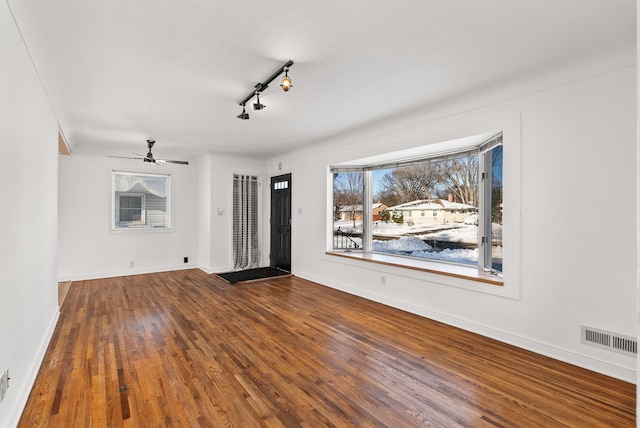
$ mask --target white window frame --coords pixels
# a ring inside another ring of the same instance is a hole
[[[118,170],[111,170],[110,181],[111,181],[110,192],[110,198],[111,202],[110,206],[111,212],[110,219],[110,233],[132,233],[155,232],[171,232],[173,229],[172,194],[172,178],[171,174],[158,174]],[[166,220],[163,226],[148,224],[147,219],[147,196],[139,192],[116,191],[116,175],[127,175],[141,177],[148,177],[163,178],[165,182],[166,199],[165,204],[165,216]],[[119,222],[119,195],[129,195],[133,196],[138,195],[143,195],[142,217],[140,222],[128,222],[133,227],[127,227],[121,222]]]
[[[523,261],[522,257],[523,217],[522,194],[531,191],[530,183],[523,183],[522,176],[521,142],[522,138],[521,119],[522,111],[516,110],[504,111],[499,106],[486,110],[479,110],[422,123],[362,140],[353,152],[357,156],[351,156],[345,151],[336,152],[326,164],[325,202],[326,212],[325,254],[323,260],[339,269],[346,269],[361,273],[369,272],[374,273],[379,272],[387,277],[387,284],[391,284],[395,275],[412,279],[429,287],[436,286],[453,287],[498,297],[519,300],[522,294],[521,290]],[[503,269],[501,286],[486,282],[476,268],[468,267],[458,271],[454,274],[439,271],[439,265],[420,260],[395,260],[391,257],[381,258],[358,252],[332,252],[333,238],[333,194],[333,177],[330,173],[330,165],[365,165],[390,160],[390,146],[394,153],[406,158],[443,151],[443,142],[451,143],[471,135],[491,134],[499,131],[503,132],[503,204],[504,212],[502,221],[503,237]]]
[[[478,191],[479,195],[478,218],[478,266],[466,265],[461,265],[470,269],[476,268],[482,272],[495,278],[497,282],[502,283],[502,272],[498,272],[492,269],[491,258],[491,223],[490,210],[484,209],[487,203],[491,204],[491,161],[487,161],[493,148],[503,144],[503,132],[496,132],[484,141],[471,147],[460,148],[442,152],[438,152],[409,159],[393,159],[393,155],[381,162],[369,164],[358,164],[350,163],[345,166],[338,165],[329,167],[332,182],[333,173],[340,172],[362,172],[364,185],[363,198],[364,209],[362,246],[357,249],[349,249],[345,250],[335,249],[332,244],[328,252],[360,252],[365,254],[378,254],[372,248],[372,217],[366,208],[371,206],[373,195],[373,170],[390,168],[426,162],[430,160],[436,160],[459,157],[465,153],[478,154]],[[429,259],[421,259],[433,265],[444,264],[456,264],[451,262]],[[416,259],[408,256],[392,255],[399,260],[406,259]],[[333,203],[333,189],[331,189],[331,198]],[[489,216],[487,221],[484,220],[487,212]],[[333,224],[329,229],[333,235]],[[433,215],[437,217],[438,213],[434,211]]]

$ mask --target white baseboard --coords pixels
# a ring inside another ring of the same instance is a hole
[[[488,326],[418,306],[382,295],[307,273],[296,271],[296,276],[336,289],[421,316],[475,333],[564,362],[631,383],[637,384],[636,370],[555,346],[547,344]]]
[[[59,308],[57,305],[56,308],[35,355],[31,364],[25,376],[25,381],[19,384],[19,389],[16,394],[16,405],[10,411],[7,420],[7,427],[16,427],[19,422],[40,369],[47,349],[51,340],[60,315]]]
[[[198,268],[204,272],[208,274],[213,274],[215,271],[210,268],[203,265],[198,265]]]
[[[140,268],[132,268],[124,270],[104,272],[91,272],[87,273],[63,275],[58,278],[58,282],[71,281],[76,281],[107,278],[125,276],[144,274],[191,269],[196,268],[202,268],[194,264],[188,263],[183,264]]]
[[[181,264],[177,265],[147,268],[133,268],[119,271],[101,272],[62,275],[58,278],[58,282],[87,280],[107,278],[135,275],[182,270],[197,268],[208,274],[233,271],[233,268],[229,266],[208,267],[200,264]]]
[[[208,269],[206,269],[200,268],[209,274],[220,273],[234,271],[233,267],[229,266],[219,266]]]

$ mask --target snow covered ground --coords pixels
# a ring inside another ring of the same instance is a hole
[[[406,236],[396,240],[382,241],[373,241],[373,250],[380,252],[405,255],[409,256],[468,264],[476,265],[478,261],[478,249],[438,249],[431,246],[426,243],[418,236]]]
[[[373,233],[374,237],[372,245],[374,251],[416,257],[474,265],[478,265],[478,248],[470,249],[464,248],[448,249],[436,248],[428,244],[429,241],[435,241],[469,245],[478,244],[478,227],[473,222],[442,224],[423,224],[410,226],[405,224],[387,223],[380,221],[374,223]],[[334,230],[340,229],[343,233],[362,234],[362,223],[357,221],[355,227],[352,221],[334,221]],[[495,237],[501,239],[501,225],[494,225],[493,232]],[[502,258],[502,247],[493,247],[494,258]],[[349,237],[361,247],[363,241],[358,237]]]

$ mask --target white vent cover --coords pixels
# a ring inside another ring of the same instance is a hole
[[[608,331],[585,326],[581,326],[581,343],[599,347],[628,355],[635,356],[637,355],[637,339],[632,337],[623,335]]]

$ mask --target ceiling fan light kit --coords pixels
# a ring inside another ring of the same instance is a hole
[[[285,92],[289,91],[292,86],[292,80],[288,75],[289,68],[293,65],[293,61],[289,60],[264,81],[255,85],[254,90],[247,95],[239,104],[242,108],[242,112],[236,116],[242,120],[249,120],[249,114],[245,111],[246,103],[250,101],[255,95],[256,101],[253,105],[253,110],[262,110],[267,106],[260,102],[259,95],[267,88],[270,83],[283,73],[286,75],[282,79],[280,85]]]
[[[156,141],[152,139],[148,139],[147,142],[148,150],[148,154],[144,155],[134,153],[134,155],[139,156],[139,157],[110,156],[107,157],[129,159],[138,160],[142,160],[146,163],[150,163],[154,165],[161,165],[165,163],[171,163],[183,165],[189,165],[188,161],[177,160],[159,159],[154,158],[152,152],[152,148]]]

